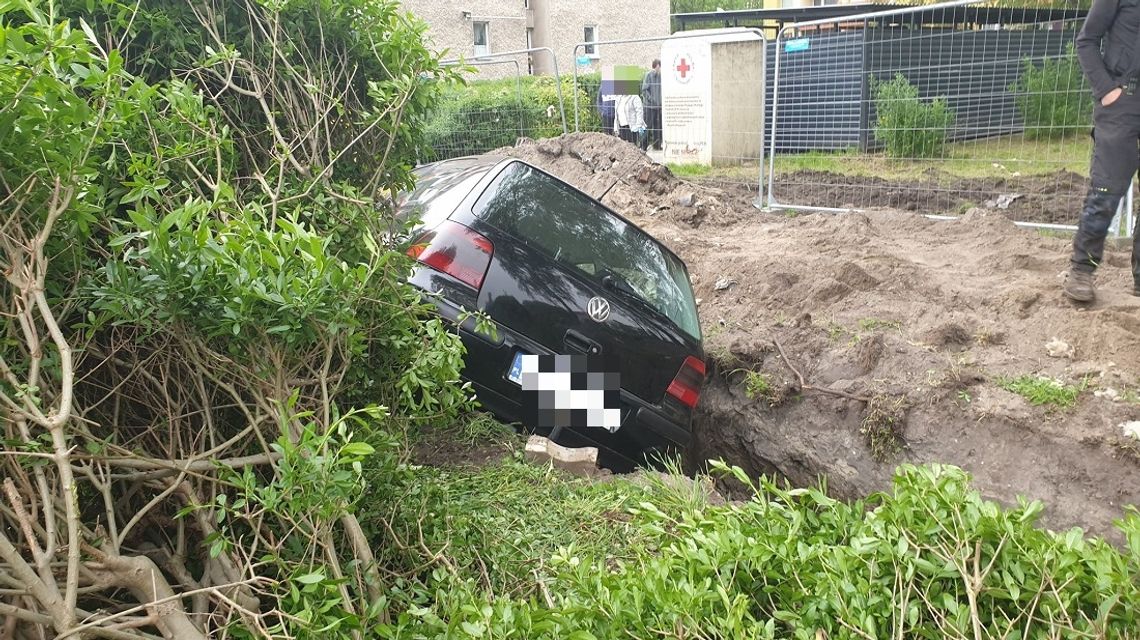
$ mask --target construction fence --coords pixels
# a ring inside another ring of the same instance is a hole
[[[463,117],[461,137],[439,147],[447,154],[479,153],[527,136],[557,135],[563,130],[615,132],[616,124],[604,98],[614,89],[595,73],[601,69],[640,67],[638,73],[648,72],[651,55],[661,60],[663,146],[646,152],[683,177],[733,186],[752,194],[757,206],[772,209],[839,211],[887,207],[952,218],[975,206],[995,210],[1023,225],[1070,229],[1088,187],[1092,99],[1072,47],[1087,10],[1076,0],[1035,7],[1002,6],[976,0],[959,1],[793,24],[773,31],[768,24],[745,29],[686,31],[658,38],[582,43],[562,55],[572,66],[546,82],[562,90],[556,106],[553,95],[530,101],[523,94],[526,65],[520,63],[514,108],[488,114],[473,108]],[[647,46],[645,60],[630,60],[606,54],[629,42]],[[1114,226],[1121,236],[1132,233],[1131,197]],[[495,132],[494,144],[472,144],[473,131]],[[480,62],[504,64],[520,55],[515,52]],[[531,51],[521,55],[551,55],[555,52]]]
[[[1074,41],[1086,13],[1076,2],[1045,7],[1007,7],[967,0],[956,2],[790,25],[780,30],[774,44],[769,169],[770,182],[766,202],[768,207],[836,210],[891,207],[950,217],[974,206],[999,210],[1023,225],[1070,229],[1088,187],[1092,98],[1075,55]],[[1118,231],[1128,233],[1131,227],[1130,209],[1118,222]]]
[[[569,93],[569,79],[561,76],[556,55],[549,47],[496,53],[471,60],[446,60],[443,65],[458,69],[466,81],[465,85],[450,89],[439,108],[428,118],[427,145],[433,153],[423,161],[439,160],[483,153],[514,144],[520,137],[543,138],[568,133],[567,107],[576,99],[583,100],[584,93],[576,95]],[[535,76],[531,74],[536,58],[549,59],[553,76]],[[495,69],[494,80],[480,79],[488,69]]]

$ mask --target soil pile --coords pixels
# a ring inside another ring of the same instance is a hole
[[[938,462],[961,466],[973,474],[979,491],[1009,504],[1019,496],[1046,501],[1045,523],[1056,529],[1076,525],[1109,536],[1125,505],[1140,503],[1140,441],[1124,433],[1124,424],[1140,417],[1140,298],[1132,297],[1128,252],[1111,248],[1099,276],[1099,300],[1087,308],[1074,307],[1059,294],[1070,240],[1016,228],[1001,212],[973,209],[958,221],[933,221],[910,212],[886,210],[841,215],[765,213],[753,208],[750,195],[680,180],[624,142],[603,134],[577,134],[502,150],[532,161],[596,196],[613,186],[603,201],[666,243],[687,262],[700,304],[706,348],[714,365],[698,412],[696,458],[721,457],[754,473],[778,473],[803,486],[826,474],[831,493],[850,498],[888,488],[895,464]],[[1083,389],[1071,407],[1037,405],[1004,387],[1022,376],[1044,376]]]
[[[756,197],[755,190],[749,195],[747,188],[720,187],[689,183],[674,176],[667,167],[654,162],[633,145],[606,134],[596,133],[573,133],[556,138],[540,140],[521,139],[517,146],[499,149],[495,153],[521,158],[543,168],[603,202],[616,211],[640,224],[647,220],[661,219],[675,221],[689,227],[698,227],[704,224],[722,225],[745,221],[753,216],[755,209],[738,204]]]

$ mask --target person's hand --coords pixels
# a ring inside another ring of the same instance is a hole
[[[1109,106],[1119,99],[1122,94],[1122,88],[1117,87],[1104,96],[1101,100],[1102,106]]]

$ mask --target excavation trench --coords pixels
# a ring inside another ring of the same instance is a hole
[[[682,181],[626,143],[602,134],[575,134],[501,150],[535,163],[592,194],[663,241],[687,263],[698,300],[706,351],[713,366],[699,406],[693,459],[721,458],[756,474],[778,474],[798,485],[815,485],[824,476],[833,495],[852,498],[887,489],[898,463],[947,463],[967,469],[984,496],[1012,505],[1020,495],[1046,503],[1043,522],[1052,528],[1079,526],[1114,537],[1112,522],[1140,500],[1140,441],[1126,435],[1123,426],[1140,418],[1140,300],[1132,296],[1128,253],[1111,249],[1098,275],[1098,303],[1077,309],[1059,295],[1060,276],[1067,267],[1068,240],[1015,227],[1002,210],[972,209],[956,222],[934,221],[909,211],[882,209],[846,215],[764,213],[753,208],[754,190]],[[1027,381],[1079,390],[1072,405],[1034,404],[1010,382]]]

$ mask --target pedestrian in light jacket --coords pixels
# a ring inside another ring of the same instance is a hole
[[[645,140],[646,124],[644,118],[644,107],[640,96],[634,95],[623,95],[618,97],[616,104],[615,117],[615,132],[624,140],[638,145],[644,152],[645,148]]]

